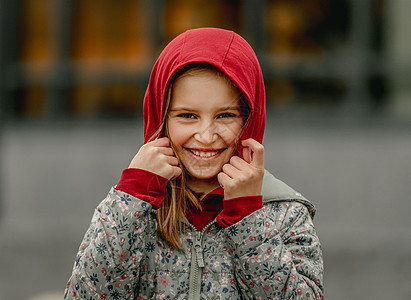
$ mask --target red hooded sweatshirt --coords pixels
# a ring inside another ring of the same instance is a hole
[[[230,78],[246,97],[250,108],[250,113],[239,143],[239,155],[242,153],[241,140],[252,138],[261,143],[264,135],[266,110],[265,109],[265,91],[262,73],[258,60],[251,46],[240,36],[234,32],[215,28],[201,28],[190,30],[178,36],[165,47],[155,64],[152,71],[144,99],[144,138],[146,143],[160,127],[164,117],[168,88],[174,75],[185,66],[193,64],[202,63],[213,65]],[[237,222],[247,215],[262,207],[262,196],[236,198],[223,201],[224,192],[222,188],[218,188],[207,195],[202,199],[203,211],[192,209],[187,214],[188,219],[199,231],[216,217],[218,224],[224,228]],[[116,188],[148,202],[155,208],[159,208],[165,196],[166,179],[153,173],[137,169],[125,169],[119,183]],[[162,133],[157,136],[161,137]]]

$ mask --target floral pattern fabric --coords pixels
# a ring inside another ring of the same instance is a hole
[[[205,232],[203,254],[205,266],[202,270],[201,299],[323,299],[323,266],[321,246],[312,222],[307,203],[299,200],[277,200],[263,204],[263,208],[246,217],[236,224],[224,229],[220,227],[214,222]],[[148,203],[113,188],[97,208],[76,257],[72,275],[67,284],[64,299],[187,299],[189,290],[191,259],[191,251],[196,232],[189,226],[183,234],[184,249],[173,248],[157,236],[156,211]]]

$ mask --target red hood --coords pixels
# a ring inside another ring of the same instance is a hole
[[[241,90],[247,99],[251,110],[247,124],[241,139],[253,138],[261,143],[264,135],[266,113],[265,104],[265,91],[262,73],[257,57],[249,44],[240,36],[234,32],[215,28],[200,28],[198,29],[190,30],[178,36],[167,45],[160,55],[153,68],[144,100],[144,138],[146,143],[160,126],[163,119],[168,86],[174,74],[186,65],[197,63],[208,63],[215,66],[228,76]]]

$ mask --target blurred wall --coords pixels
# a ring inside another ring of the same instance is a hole
[[[389,6],[387,7],[387,11],[389,22],[386,29],[385,28],[387,39],[387,51],[389,58],[388,64],[389,76],[392,88],[392,94],[390,104],[390,108],[396,118],[411,120],[411,40],[409,37],[409,29],[411,25],[411,20],[408,14],[411,10],[411,1],[403,0],[394,0],[389,2]]]

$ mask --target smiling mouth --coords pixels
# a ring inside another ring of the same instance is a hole
[[[184,148],[187,150],[195,156],[201,158],[211,158],[216,156],[225,150],[225,148],[216,150],[203,150]]]

